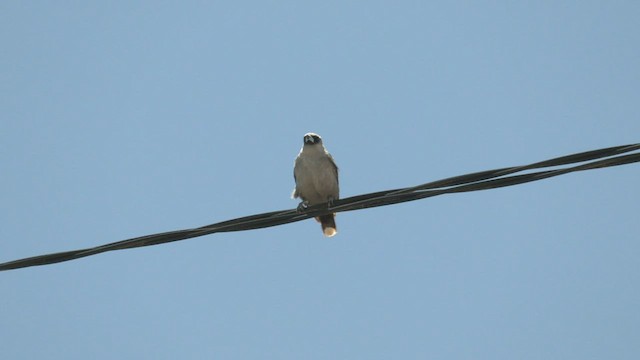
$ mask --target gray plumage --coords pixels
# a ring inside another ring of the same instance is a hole
[[[338,169],[332,157],[325,148],[319,135],[312,133],[308,133],[304,135],[304,143],[295,161],[294,170],[294,177],[296,185],[292,197],[296,198],[300,198],[304,201],[298,207],[303,208],[309,205],[331,202],[339,198],[339,192]],[[334,236],[337,232],[335,221],[335,214],[328,214],[316,218],[321,224],[324,235],[329,237]]]

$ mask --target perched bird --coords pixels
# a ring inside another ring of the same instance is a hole
[[[302,210],[311,205],[329,202],[329,204],[339,198],[339,192],[338,169],[331,155],[328,153],[323,144],[320,136],[314,133],[306,133],[304,137],[303,145],[295,161],[294,168],[294,177],[296,185],[292,195],[293,198],[301,198],[303,201],[299,204],[298,209]],[[321,224],[323,234],[328,237],[334,236],[337,232],[335,221],[335,213],[315,217]]]

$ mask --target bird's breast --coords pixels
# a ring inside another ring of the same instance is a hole
[[[338,188],[338,181],[334,166],[330,159],[326,157],[301,157],[297,162],[295,170],[296,180],[296,188],[299,195],[305,200],[312,204],[325,202],[332,198],[337,200],[339,191]]]

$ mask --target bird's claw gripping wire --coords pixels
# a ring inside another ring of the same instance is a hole
[[[305,212],[306,210],[309,206],[309,202],[307,201],[303,201],[298,204],[296,211],[299,213]]]
[[[310,205],[308,201],[303,201],[299,203],[296,210],[299,213],[301,213],[306,211]],[[334,204],[335,199],[331,197],[331,198],[328,199],[327,204],[327,208],[331,208]]]

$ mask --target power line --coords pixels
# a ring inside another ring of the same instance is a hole
[[[0,264],[0,271],[62,262],[110,251],[162,244],[206,235],[219,232],[242,231],[281,225],[333,212],[351,211],[412,201],[445,194],[484,190],[516,185],[575,172],[628,164],[640,161],[640,152],[623,155],[622,154],[640,150],[640,144],[630,144],[573,154],[527,165],[503,168],[479,172],[448,178],[411,187],[370,193],[337,200],[330,206],[323,204],[311,206],[303,213],[292,210],[281,210],[238,218],[191,229],[180,230],[148,235],[89,248],[48,254],[11,261]],[[579,165],[531,172],[518,175],[512,174],[533,170],[568,165],[577,163],[584,163]]]

